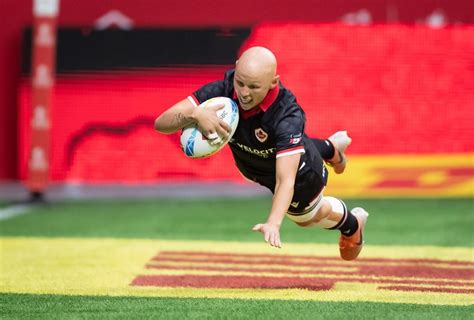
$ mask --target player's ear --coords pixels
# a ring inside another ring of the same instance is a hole
[[[280,77],[279,75],[275,75],[272,80],[271,85],[270,89],[271,88],[272,89],[276,87],[278,85]]]

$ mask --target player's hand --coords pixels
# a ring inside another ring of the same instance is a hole
[[[279,230],[279,226],[275,224],[263,223],[265,224],[259,224],[255,225],[252,229],[254,231],[259,231],[263,233],[265,241],[269,243],[270,245],[275,247],[280,248],[282,247],[280,237]]]
[[[222,120],[217,117],[216,112],[221,109],[226,105],[222,104],[217,104],[215,105],[210,105],[205,108],[196,108],[193,114],[195,120],[201,133],[208,139],[211,144],[217,144],[221,143],[228,138],[231,128]]]

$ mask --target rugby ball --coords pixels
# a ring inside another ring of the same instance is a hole
[[[239,112],[237,104],[232,99],[225,97],[214,97],[202,103],[197,107],[201,108],[205,108],[213,105],[224,104],[224,107],[216,111],[217,116],[231,127],[231,131],[227,139],[218,144],[211,144],[209,140],[199,131],[197,125],[193,124],[183,128],[180,138],[181,147],[186,156],[193,158],[201,158],[210,156],[215,154],[225,146],[236,131],[239,119]]]

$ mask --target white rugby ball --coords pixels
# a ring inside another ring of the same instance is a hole
[[[180,138],[181,147],[186,156],[193,158],[201,158],[210,156],[218,152],[225,146],[236,131],[239,119],[239,112],[237,104],[232,99],[225,97],[214,97],[202,103],[197,107],[201,108],[205,108],[213,105],[224,104],[223,108],[216,111],[217,116],[229,125],[231,129],[231,131],[228,138],[219,144],[211,144],[207,138],[199,131],[197,125],[195,124],[183,128]]]

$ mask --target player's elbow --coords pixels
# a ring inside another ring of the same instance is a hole
[[[157,117],[154,122],[154,128],[156,131],[163,132],[163,129],[160,121],[160,117]]]
[[[164,121],[162,116],[160,116],[156,118],[154,122],[154,129],[159,132],[167,134],[175,132],[168,126],[167,126],[165,121]]]

